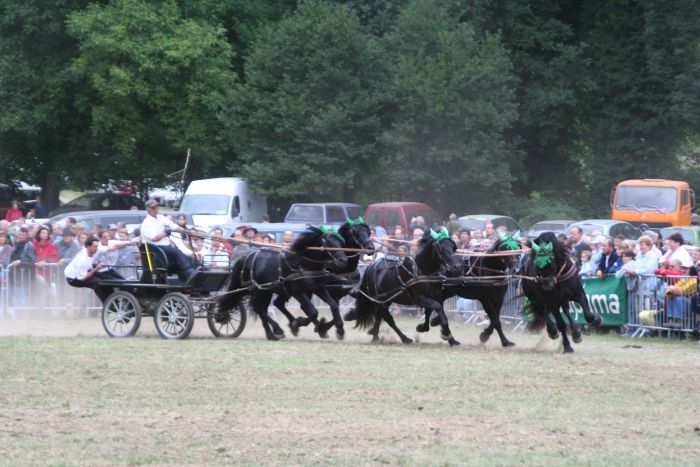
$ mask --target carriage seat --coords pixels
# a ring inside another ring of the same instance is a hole
[[[178,270],[177,265],[169,261],[165,252],[157,245],[148,242],[148,252],[150,256],[152,269],[149,266],[148,256],[146,252],[146,246],[142,243],[139,247],[142,269],[142,274],[140,279],[140,283],[179,284],[179,279],[169,277],[177,274]]]

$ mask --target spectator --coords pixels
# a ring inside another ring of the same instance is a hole
[[[495,240],[495,236],[496,234],[493,223],[489,221],[487,221],[485,225],[485,230],[483,235],[485,240],[486,239],[491,240]]]
[[[633,280],[631,282],[627,281],[628,286],[627,289],[630,290],[634,288],[629,285],[634,283],[634,278],[629,276],[637,275],[634,273],[635,267],[635,252],[631,249],[624,249],[620,254],[620,258],[622,263],[620,268],[614,273],[616,277],[621,278],[627,276]],[[626,274],[627,270],[631,270],[634,274]]]
[[[116,272],[127,280],[138,280],[137,268],[140,258],[140,254],[137,246],[130,241],[127,229],[123,228],[117,231],[118,240],[120,241],[130,243],[126,246],[116,251],[118,251],[115,268]]]
[[[85,245],[85,243],[88,237],[88,234],[85,232],[81,232],[81,233],[76,235],[78,244],[80,248],[80,245]]]
[[[109,238],[111,240],[117,240],[117,231],[118,229],[116,224],[109,224],[107,232],[108,232]]]
[[[557,235],[557,239],[561,244],[562,245],[566,247],[568,239],[567,238],[566,234],[562,233],[561,233]]]
[[[416,244],[417,245],[418,243],[423,237],[425,233],[421,228],[417,227],[413,229],[412,244]]]
[[[669,322],[665,325],[668,327],[680,327],[684,315],[684,311],[689,310],[691,301],[690,297],[697,292],[697,277],[689,277],[689,267],[681,264],[680,268],[683,278],[678,281],[666,289],[667,303],[666,301],[667,309],[666,316]],[[675,265],[680,260],[674,260]]]
[[[293,242],[294,238],[293,232],[290,230],[285,230],[283,234],[283,243],[290,244],[294,243]],[[376,229],[374,229],[374,234],[376,237]]]
[[[461,225],[457,219],[457,215],[453,213],[449,215],[449,219],[446,226],[449,234],[452,235],[452,234],[460,232],[461,228]]]
[[[582,278],[589,278],[594,276],[597,268],[597,263],[592,260],[592,252],[589,250],[584,250],[581,254],[581,266],[579,272],[579,276]]]
[[[6,269],[10,261],[10,258],[14,249],[10,242],[7,231],[0,230],[0,266]]]
[[[10,257],[10,263],[8,267],[9,281],[9,286],[13,291],[13,300],[16,305],[21,306],[26,306],[28,302],[29,285],[34,276],[33,271],[34,265],[36,261],[36,252],[33,243],[28,235],[28,231],[26,227],[21,227],[17,229],[13,250]]]
[[[60,242],[54,245],[56,248],[58,256],[58,264],[60,269],[65,268],[70,261],[76,256],[80,249],[79,245],[75,240],[74,234],[70,228],[67,227],[63,229]]]
[[[637,254],[633,265],[626,265],[622,267],[623,272],[628,275],[635,276],[652,275],[658,267],[658,257],[653,251],[654,245],[650,237],[646,236],[643,236],[638,239],[639,254]]]
[[[472,237],[469,244],[468,248],[471,249],[475,249],[480,247],[483,240],[483,234],[482,230],[477,228],[472,233]]]
[[[58,262],[58,254],[55,247],[50,241],[50,233],[48,227],[41,225],[38,230],[33,241],[34,248],[36,253],[35,271],[38,277],[48,280],[50,279],[50,270],[47,265]]]
[[[261,223],[270,223],[269,215],[265,213],[265,214],[262,215],[262,218]]]
[[[63,230],[59,223],[55,222],[51,227],[51,235],[50,240],[56,247],[62,240],[62,234]]]
[[[41,195],[36,195],[36,202],[33,207],[36,219],[37,218],[43,219],[48,217],[49,213],[48,209],[44,203]]]
[[[598,264],[602,256],[603,252],[603,246],[607,240],[605,236],[601,235],[592,238],[591,243],[591,260],[596,264]]]
[[[689,268],[694,264],[687,250],[683,247],[684,241],[680,233],[675,233],[667,238],[668,242],[668,249],[662,258],[661,262],[663,263],[670,264],[671,260],[676,259],[680,261],[681,267]]]
[[[657,261],[661,259],[662,254],[658,247],[658,242],[659,236],[655,231],[647,230],[642,233],[642,235],[647,237],[652,241],[652,246],[651,250],[654,255],[657,256]]]
[[[616,251],[622,251],[623,248],[622,243],[625,239],[626,238],[622,235],[618,235],[614,237],[614,244]]]
[[[11,207],[6,213],[5,218],[8,222],[12,222],[19,219],[23,217],[23,214],[19,206],[19,202],[14,199],[11,203]]]
[[[621,259],[618,256],[614,246],[614,240],[610,239],[607,239],[603,246],[603,253],[597,268],[596,275],[599,278],[603,278],[604,276],[613,274],[621,267],[622,263]]]
[[[395,240],[399,240],[404,241],[406,240],[402,227],[398,224],[395,228],[393,237]]]
[[[581,252],[585,250],[591,250],[591,246],[586,242],[584,240],[583,236],[583,232],[581,228],[577,226],[573,226],[570,230],[570,240],[572,244],[572,253],[576,258],[578,264],[580,264],[581,258]]]
[[[412,231],[416,229],[417,228],[421,229],[425,233],[429,231],[428,227],[425,222],[425,220],[423,216],[419,215],[411,219],[411,224],[410,222],[409,229]]]
[[[457,248],[460,249],[465,249],[463,250],[469,249],[472,241],[471,234],[469,230],[465,228],[461,228],[459,231],[459,235],[457,243]]]
[[[224,241],[223,234],[223,229],[218,227],[213,230],[212,235],[212,245],[209,249],[212,254],[218,254],[218,249],[223,248],[226,253],[231,257],[233,256],[234,252],[234,248],[229,241]],[[236,230],[238,232],[240,228]],[[242,232],[242,228],[240,231]]]

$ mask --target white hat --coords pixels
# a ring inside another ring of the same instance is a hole
[[[594,244],[603,244],[605,243],[607,239],[606,237],[602,235],[599,235],[592,239],[591,243]]]

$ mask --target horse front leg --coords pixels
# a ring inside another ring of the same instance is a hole
[[[416,331],[419,332],[423,333],[424,332],[428,332],[431,324],[430,317],[432,313],[433,310],[430,308],[424,308],[424,321],[416,326]]]
[[[441,302],[431,298],[423,296],[419,296],[417,303],[427,309],[434,309],[438,318],[439,318],[441,327],[441,338],[449,342],[450,346],[460,345],[460,342],[458,341],[452,336],[448,320],[446,316]]]
[[[396,324],[392,314],[389,309],[389,305],[382,308],[381,313],[381,317],[396,333],[401,339],[402,343],[406,344],[413,343],[413,340],[407,336],[400,330]],[[380,321],[379,317],[376,318],[375,324]],[[378,331],[378,325],[377,328]]]
[[[490,322],[489,326],[480,334],[480,340],[483,344],[489,339],[494,329],[495,329],[499,336],[502,346],[505,347],[516,346],[513,342],[508,340],[503,331],[500,316],[500,310],[504,299],[500,296],[499,299],[492,300],[488,299],[481,300]]]
[[[279,326],[274,319],[271,318],[268,313],[268,308],[271,301],[272,295],[271,293],[262,293],[257,291],[253,293],[251,302],[254,310],[261,320],[267,339],[275,341],[284,338],[284,331]]]
[[[563,349],[563,353],[573,353],[574,351],[571,345],[566,332],[566,324],[563,319],[562,315],[558,307],[552,309],[551,313],[554,317],[556,321],[557,327],[561,334],[562,338]]]
[[[333,318],[333,320],[327,323],[324,318],[320,319],[316,332],[322,333],[326,334],[329,329],[334,325],[336,328],[336,335],[339,340],[343,339],[345,334],[342,319],[340,314],[338,301],[334,298],[326,288],[324,288],[320,291],[316,292],[316,295],[322,300],[329,305]]]
[[[590,324],[596,328],[600,328],[602,325],[602,320],[601,316],[591,310],[590,305],[582,285],[579,284],[578,299],[574,299],[582,308],[586,322]]]
[[[299,327],[306,326],[310,323],[314,323],[316,332],[318,332],[319,336],[324,339],[328,337],[327,333],[323,329],[319,327],[318,315],[318,311],[311,301],[311,296],[305,293],[303,294],[295,295],[295,297],[300,304],[301,308],[307,316],[307,318],[301,317],[296,317],[296,322]]]
[[[567,318],[569,322],[573,342],[577,344],[582,341],[582,336],[580,328],[575,322],[571,314],[570,310],[570,306],[568,302],[565,302],[561,307],[562,311]]]

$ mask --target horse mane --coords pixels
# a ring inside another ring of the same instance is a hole
[[[366,228],[369,234],[369,225],[365,223],[355,223],[351,225],[347,221],[338,229],[338,233],[344,238],[347,243],[350,243],[354,242],[354,236],[350,235],[350,231],[355,228],[362,227]],[[359,248],[363,245],[354,245],[356,244],[350,245],[348,244],[347,247],[354,248]]]
[[[309,247],[321,245],[321,238],[323,234],[319,228],[313,226],[309,226],[306,231],[302,232],[293,243],[291,249],[295,252],[299,252],[304,250]]]

